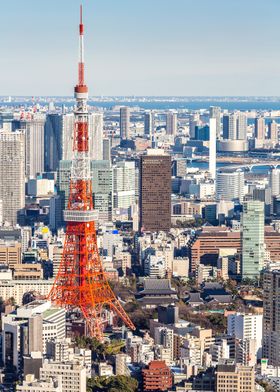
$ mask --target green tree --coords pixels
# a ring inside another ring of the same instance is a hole
[[[89,378],[87,382],[87,391],[90,392],[135,392],[138,387],[138,382],[134,378],[125,376],[112,376],[110,377],[101,377]]]

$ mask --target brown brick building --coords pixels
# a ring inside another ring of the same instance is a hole
[[[151,361],[147,368],[142,371],[143,379],[143,392],[156,391],[165,391],[172,387],[172,377],[171,372],[169,368],[164,361]]]
[[[171,226],[171,157],[163,152],[164,150],[152,149],[147,151],[147,155],[141,156],[140,165],[140,222],[139,229],[143,231],[169,231]]]
[[[192,238],[189,243],[189,251],[191,271],[195,272],[199,263],[202,262],[207,264],[216,263],[220,249],[229,248],[236,248],[239,255],[241,252],[241,236],[239,231],[233,231],[226,227],[216,226],[214,227],[205,227]],[[264,235],[265,239],[266,251],[269,252],[271,261],[277,261],[280,257],[280,233],[275,231],[271,226],[266,226]]]

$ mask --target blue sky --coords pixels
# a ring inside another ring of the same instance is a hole
[[[83,0],[86,29],[86,78],[92,95],[280,95],[280,33],[279,24],[280,0]],[[1,22],[0,27],[0,95],[72,95],[73,86],[76,81],[76,65],[78,50],[77,29],[80,0],[1,0],[0,5]]]

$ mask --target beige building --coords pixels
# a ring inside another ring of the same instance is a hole
[[[42,264],[36,263],[34,264],[15,264],[13,268],[14,268],[13,278],[16,280],[36,280],[43,279],[43,271],[41,265]]]
[[[52,377],[56,377],[61,376],[62,380],[62,392],[86,392],[86,367],[78,363],[72,362],[52,362],[46,360],[43,364],[42,368],[40,370],[40,378],[45,379]]]
[[[4,264],[9,266],[9,268],[13,268],[17,264],[21,264],[22,260],[21,245],[19,242],[1,242],[0,245],[0,264]]]
[[[15,299],[15,305],[21,305],[23,296],[27,292],[35,292],[43,296],[47,296],[54,282],[55,281],[51,279],[47,280],[37,279],[39,280],[0,280],[0,297],[6,300],[12,297]]]
[[[62,392],[62,387],[61,376],[60,376],[56,378],[52,378],[52,377],[47,380],[36,380],[33,374],[27,374],[22,384],[23,385],[17,385],[16,390],[18,392]]]
[[[116,368],[116,375],[121,375],[130,376],[130,372],[127,365],[131,362],[131,360],[130,356],[124,353],[118,353],[120,354],[116,354],[115,366]]]
[[[254,367],[243,366],[239,365],[218,365],[216,372],[216,392],[255,392]]]

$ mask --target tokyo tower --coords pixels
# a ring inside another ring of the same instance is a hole
[[[79,50],[78,83],[75,87],[76,104],[73,149],[73,156],[70,179],[70,192],[68,205],[64,213],[64,218],[66,222],[66,235],[63,253],[58,273],[48,297],[52,302],[69,310],[79,311],[85,319],[88,335],[103,340],[104,316],[104,310],[108,309],[120,317],[129,328],[134,330],[135,327],[127,315],[111,289],[107,280],[98,251],[94,216],[89,151],[88,116],[87,104],[88,94],[88,89],[84,79],[84,46],[83,42],[84,32],[84,27],[82,19],[82,5],[80,11],[79,38]]]

